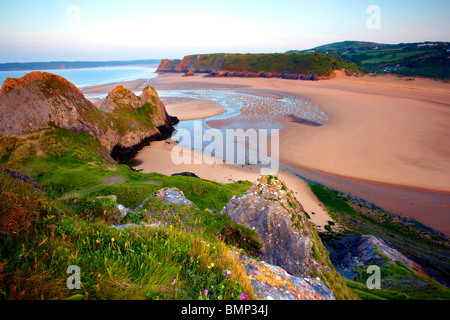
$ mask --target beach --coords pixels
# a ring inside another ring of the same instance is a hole
[[[398,199],[375,192],[369,195],[370,200],[376,200],[378,204],[411,217],[439,231],[450,234],[450,204],[447,200],[450,195],[450,110],[450,85],[432,80],[418,78],[413,80],[390,75],[375,77],[349,77],[338,71],[335,78],[322,81],[307,81],[253,78],[211,78],[200,76],[184,77],[180,74],[167,74],[144,83],[122,84],[130,89],[149,84],[157,90],[179,89],[219,89],[255,90],[284,93],[303,97],[315,103],[329,116],[329,120],[321,126],[304,125],[286,117],[281,120],[283,127],[280,132],[280,161],[294,167],[344,180],[359,182],[372,186],[390,186],[404,190],[423,190],[429,193],[439,195],[440,203],[424,203],[423,199]],[[156,148],[157,142],[149,147],[141,151],[138,156],[142,162],[141,169],[158,172],[168,170],[166,174],[184,171],[194,172],[202,178],[223,182],[227,180],[254,180],[258,173],[247,178],[243,170],[234,171],[230,178],[230,168],[219,171],[219,165],[209,170],[204,165],[183,169],[175,167],[171,162],[165,162],[161,167],[154,163],[163,150]],[[166,105],[171,115],[185,117],[192,110],[192,118],[209,117],[214,114],[214,104],[209,102],[209,107],[202,108],[190,102],[175,108],[172,103]],[[208,125],[225,127],[233,124],[233,119],[209,120]],[[96,88],[89,88],[87,92],[95,92]],[[329,219],[324,215],[322,220]],[[319,208],[317,198],[315,202]]]
[[[260,169],[257,165],[252,166],[250,165],[242,166],[226,164],[194,164],[194,158],[203,156],[202,152],[198,150],[192,150],[186,147],[180,145],[176,142],[171,140],[165,141],[154,141],[147,147],[140,151],[134,160],[141,163],[133,168],[143,172],[156,172],[167,175],[184,172],[192,172],[201,178],[221,183],[229,183],[244,180],[254,182],[260,174]],[[293,192],[311,218],[311,220],[318,229],[322,230],[332,219],[314,195],[305,181],[293,175],[281,171],[276,174]],[[191,164],[173,164],[171,157],[172,151],[176,145],[191,153]]]
[[[180,121],[193,120],[206,118],[214,116],[223,112],[224,108],[219,106],[215,101],[207,100],[196,100],[183,101],[167,104],[166,105],[167,112],[171,115],[176,115]]]

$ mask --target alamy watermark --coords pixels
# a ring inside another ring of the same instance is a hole
[[[67,26],[69,30],[75,30],[79,29],[81,20],[81,11],[79,6],[75,5],[71,5],[67,7],[66,11],[69,16],[67,20]]]
[[[77,289],[81,289],[81,271],[79,267],[75,265],[71,265],[67,268],[66,273],[71,274],[67,279],[66,284],[67,288],[70,290]]]
[[[367,269],[367,274],[371,274],[368,278],[366,282],[366,285],[368,289],[381,289],[381,271],[379,266],[374,265],[370,265]]]
[[[368,15],[369,13],[370,15],[366,22],[367,28],[370,30],[380,30],[381,28],[381,10],[379,6],[377,5],[369,5],[366,11]]]
[[[187,148],[180,144],[176,145],[172,150],[171,155],[172,162],[176,165],[185,164],[220,164],[224,162],[228,164],[259,164],[261,174],[276,174],[279,168],[279,129],[240,129],[226,129],[225,132],[217,129],[211,129],[203,130],[202,121],[194,121],[193,137],[189,130],[185,129],[178,129],[171,139],[187,144],[197,150],[204,151],[201,155],[194,156],[192,148]]]

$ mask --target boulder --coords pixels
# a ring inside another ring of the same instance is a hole
[[[187,72],[182,76],[185,77],[190,77],[195,75],[193,71],[189,71]]]
[[[341,275],[350,280],[354,280],[358,273],[358,267],[364,266],[375,265],[379,267],[383,267],[397,261],[401,262],[417,274],[428,277],[425,273],[423,267],[416,263],[394,248],[382,239],[372,235],[354,235],[350,234],[336,240],[326,243],[332,261]]]
[[[29,176],[25,175],[18,171],[10,168],[4,167],[0,167],[0,171],[5,171],[9,173],[14,179],[21,180],[32,185],[34,187],[35,191],[39,191],[40,189],[40,185],[33,179]]]
[[[149,86],[145,88],[139,97],[129,90],[121,86],[114,88],[101,105],[99,109],[86,99],[80,90],[70,82],[60,76],[44,72],[32,72],[19,79],[7,78],[4,82],[0,91],[0,135],[18,135],[31,131],[44,129],[54,126],[72,130],[78,133],[87,132],[99,141],[108,152],[116,159],[123,159],[123,155],[132,154],[135,149],[143,145],[149,141],[168,136],[173,132],[173,124],[177,123],[178,119],[168,115],[164,105],[153,88]]]
[[[147,200],[151,198],[155,198],[165,203],[178,204],[186,204],[190,206],[196,206],[194,203],[185,197],[183,192],[177,188],[173,187],[174,188],[165,188],[157,191],[152,194],[141,203],[134,211],[139,211],[145,204]]]
[[[316,252],[325,250],[306,215],[302,206],[294,196],[293,192],[287,188],[283,182],[272,176],[260,176],[242,197],[234,196],[226,205],[220,213],[229,216],[232,220],[257,232],[264,244],[259,258],[270,264],[280,266],[289,273],[296,276],[309,277],[313,274],[321,273],[328,265],[321,266],[313,257],[313,246]]]

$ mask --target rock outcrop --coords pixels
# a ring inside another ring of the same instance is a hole
[[[4,171],[9,173],[14,179],[21,180],[32,185],[34,187],[35,191],[40,191],[41,189],[40,185],[33,179],[30,177],[26,175],[25,175],[18,171],[10,168],[1,166],[0,169],[0,171]]]
[[[196,206],[194,203],[185,197],[183,192],[177,188],[173,187],[174,188],[164,188],[153,193],[140,204],[134,211],[138,211],[142,209],[148,199],[153,198],[155,198],[162,202],[166,203],[177,204],[186,204],[190,206]]]
[[[336,299],[333,293],[319,277],[298,277],[290,274],[280,267],[263,261],[258,261],[232,249],[231,253],[246,272],[252,284],[254,292],[259,299],[266,300],[334,300]],[[137,208],[133,210],[126,208],[126,214],[137,212],[143,209],[148,199],[153,198],[157,199],[162,202],[181,205],[186,204],[192,206],[196,206],[192,202],[184,196],[183,192],[176,188],[164,188],[153,193],[142,202]],[[114,224],[110,226],[118,229],[148,227],[155,228],[162,227],[166,224],[160,220],[150,224],[146,223],[135,224],[131,223],[123,224]],[[99,198],[108,198],[112,199],[122,214],[122,206],[116,203],[116,197],[113,195]]]
[[[281,267],[291,274],[296,276],[309,277],[313,274],[321,274],[329,270],[328,262],[322,265],[316,261],[313,256],[314,252],[322,252],[326,251],[307,217],[303,208],[299,202],[294,196],[292,191],[287,188],[283,182],[272,176],[260,176],[243,196],[239,197],[234,196],[226,205],[221,213],[229,216],[232,220],[257,232],[260,236],[263,243],[260,258],[270,264],[277,265]]]
[[[86,99],[78,88],[62,77],[48,73],[42,72],[32,72],[19,79],[8,78],[5,80],[0,91],[0,135],[15,135],[48,127],[51,123],[60,127],[71,129],[77,132],[87,131],[92,132],[95,136],[100,134],[86,119],[88,114],[96,113],[96,108]]]
[[[170,117],[153,87],[146,87],[139,97],[129,90],[121,86],[114,88],[102,104],[99,109],[86,99],[80,90],[67,80],[57,75],[43,72],[31,72],[22,78],[16,79],[9,78],[5,80],[0,91],[0,135],[17,135],[27,132],[55,126],[72,130],[78,133],[87,132],[97,139],[115,159],[119,159],[125,155],[133,153],[135,149],[149,141],[168,135],[174,130],[172,126],[179,120],[174,117]]]
[[[248,77],[277,78],[299,80],[322,80],[329,79],[335,76],[334,70],[341,70],[349,68],[351,72],[359,73],[360,71],[358,66],[337,56],[321,54],[321,53],[287,53],[283,54],[214,54],[192,55],[186,56],[181,60],[178,59],[174,60],[162,59],[157,69],[158,73],[168,72],[185,73],[186,76],[193,73],[206,73],[213,77]]]
[[[351,236],[341,239],[340,243],[335,243],[333,247],[329,247],[331,259],[342,276],[348,279],[353,280],[358,274],[358,268],[373,265],[383,267],[391,263],[400,262],[416,273],[423,276],[428,277],[425,273],[423,267],[410,259],[381,239],[372,235],[362,235],[360,236]]]
[[[195,76],[195,73],[193,71],[189,71],[187,72],[182,76],[184,77],[188,77]]]
[[[245,270],[252,284],[255,293],[261,300],[336,300],[331,290],[324,284],[320,278],[312,278],[296,277],[289,274],[283,269],[279,267],[265,263],[264,261],[260,262],[236,252],[234,254],[238,259],[240,264]]]

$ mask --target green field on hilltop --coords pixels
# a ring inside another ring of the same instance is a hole
[[[391,73],[406,76],[419,76],[432,78],[445,81],[450,80],[450,46],[448,42],[430,42],[414,43],[384,44],[368,42],[354,41],[342,41],[344,42],[333,43],[313,48],[309,50],[304,50],[307,52],[312,51],[331,54],[339,56],[358,65],[359,69],[367,73],[380,74]],[[291,50],[290,52],[303,52],[305,51]]]
[[[299,74],[314,74],[320,76],[330,76],[334,70],[341,69],[345,69],[349,72],[358,72],[359,69],[357,65],[337,56],[317,53],[313,54],[307,53],[294,53],[290,54],[261,54],[233,55],[229,56],[224,64],[221,68],[223,70],[230,70],[240,72],[254,72],[259,73],[263,72],[276,73]]]

